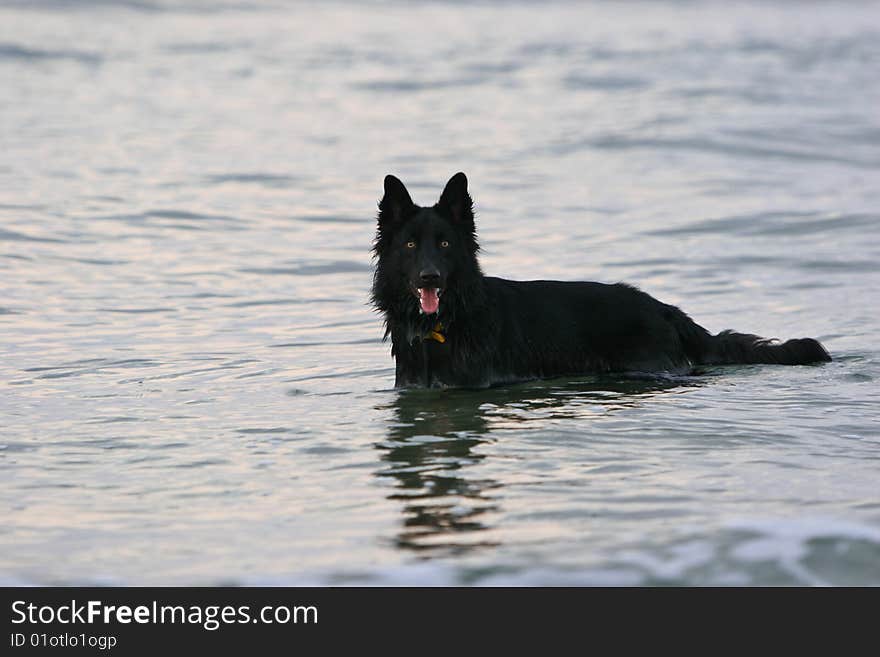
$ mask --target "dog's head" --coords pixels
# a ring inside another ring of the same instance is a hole
[[[392,295],[398,298],[406,297],[421,314],[432,315],[439,313],[445,295],[454,295],[458,284],[479,271],[476,256],[479,249],[475,236],[473,203],[467,189],[467,177],[460,171],[449,180],[437,203],[431,207],[422,207],[414,204],[404,184],[392,174],[385,177],[384,184],[384,195],[379,204],[378,228],[374,252],[379,257],[373,295]]]

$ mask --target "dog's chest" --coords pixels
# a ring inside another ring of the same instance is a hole
[[[442,322],[435,321],[419,326],[409,326],[403,336],[407,343],[398,352],[397,356],[401,361],[399,365],[406,380],[430,387],[440,387],[455,384],[455,374],[453,364],[455,353],[455,344]]]

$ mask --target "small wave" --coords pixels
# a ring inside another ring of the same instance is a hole
[[[100,374],[109,369],[125,369],[154,367],[161,364],[156,361],[145,359],[136,359],[114,360],[102,358],[88,359],[55,365],[26,368],[21,371],[32,373],[40,373],[35,379],[54,379],[74,377],[90,374]]]
[[[674,259],[664,258],[653,258],[655,259],[632,260],[628,260],[621,262],[613,262],[604,264],[605,267],[613,267],[633,268],[649,266],[680,266],[680,261]]]
[[[0,209],[5,210],[46,210],[48,206],[40,204],[28,204],[6,203],[0,203]],[[12,169],[7,167],[0,167],[0,171],[5,172],[13,171]]]
[[[113,416],[111,417],[103,418],[86,421],[85,424],[112,424],[117,423],[138,422],[142,420],[142,418],[133,416]]]
[[[170,44],[163,47],[163,51],[174,54],[204,54],[227,53],[234,50],[246,49],[252,47],[253,43],[249,41],[209,41],[207,42],[182,42]]]
[[[695,234],[713,234],[782,235],[791,236],[810,235],[825,232],[833,232],[838,235],[843,231],[852,230],[858,233],[860,229],[878,224],[880,217],[872,214],[823,215],[817,212],[791,211],[772,211],[746,214],[700,220],[683,225],[646,231],[644,235],[673,236]]]
[[[518,62],[508,61],[495,63],[481,62],[468,64],[462,68],[469,73],[479,75],[491,75],[496,76],[501,74],[505,74],[517,72],[523,68],[523,64]]]
[[[261,186],[273,188],[287,188],[302,179],[291,175],[275,174],[251,173],[229,173],[227,174],[218,174],[205,176],[204,181],[208,184],[213,185],[236,184]]]
[[[331,347],[343,345],[351,345],[372,344],[381,345],[383,341],[379,338],[368,338],[364,339],[360,339],[344,341],[331,341],[309,342],[292,342],[271,344],[267,345],[270,348],[290,348],[313,347]]]
[[[427,91],[451,89],[478,85],[487,81],[488,76],[478,76],[458,78],[428,80],[412,79],[395,79],[375,80],[367,82],[357,83],[355,87],[362,90],[383,93],[415,93]]]
[[[65,243],[66,240],[54,238],[37,237],[14,231],[0,228],[0,241],[23,241],[49,243]]]
[[[129,214],[120,214],[98,215],[92,218],[97,221],[120,222],[135,227],[158,227],[164,229],[173,229],[189,231],[209,230],[215,227],[228,231],[233,230],[239,231],[244,229],[245,221],[239,218],[226,215],[202,213],[175,209],[161,209]]]
[[[36,451],[40,445],[31,443],[9,441],[7,440],[0,444],[0,451],[5,453],[22,452],[29,452]]]
[[[299,216],[295,217],[296,220],[311,223],[339,223],[362,224],[366,220],[362,217],[349,217],[334,215],[329,216],[323,215],[319,215],[317,216]]]
[[[300,452],[305,454],[326,455],[341,454],[351,452],[352,450],[342,447],[324,444],[301,448]]]
[[[70,262],[74,262],[91,265],[106,266],[125,265],[130,263],[130,260],[118,259],[88,258],[57,256],[54,259]]]
[[[555,144],[551,150],[557,154],[567,154],[590,148],[604,150],[691,151],[762,159],[781,159],[804,163],[834,163],[860,168],[874,169],[880,167],[880,158],[846,156],[803,149],[777,147],[700,137],[639,138],[620,135],[608,135]]]
[[[362,272],[371,271],[371,267],[367,264],[348,261],[334,261],[323,263],[310,263],[287,267],[242,268],[239,272],[266,275],[316,276],[332,274]]]
[[[650,84],[646,79],[629,76],[607,75],[594,75],[572,74],[564,78],[564,84],[568,89],[575,90],[623,91],[646,88]]]
[[[354,378],[378,376],[387,376],[393,372],[393,368],[385,367],[387,368],[373,368],[343,371],[321,374],[315,374],[283,380],[286,383],[298,383],[315,380],[322,380],[342,378]]]
[[[859,235],[862,228],[874,227],[880,225],[880,215],[868,214],[850,214],[846,215],[838,215],[820,216],[811,220],[783,221],[774,221],[755,228],[755,234],[772,235],[807,235],[826,232],[833,232],[838,236],[844,231],[853,231]],[[788,219],[800,217],[808,217],[811,213],[784,213],[784,217]]]
[[[306,300],[300,299],[287,298],[283,299],[272,299],[256,300],[242,301],[226,304],[224,304],[225,307],[236,308],[241,308],[272,305],[291,305],[301,303],[313,303],[313,300]]]
[[[185,210],[169,209],[162,209],[158,210],[151,210],[139,213],[131,214],[117,214],[98,216],[93,218],[97,220],[122,221],[127,223],[140,224],[147,223],[151,220],[158,219],[183,220],[197,222],[204,222],[211,221],[235,223],[242,223],[241,219],[226,215],[222,215],[199,213]]]
[[[853,272],[876,273],[878,266],[876,260],[864,260],[842,259],[840,260],[814,260],[797,263],[798,267],[805,270],[835,272]]]
[[[231,221],[236,222],[241,220],[235,218],[223,215],[219,215],[205,214],[182,210],[168,209],[170,210],[155,210],[146,212],[139,216],[149,219],[153,218],[168,219],[178,219],[200,221]]]
[[[524,44],[518,48],[518,54],[530,59],[536,56],[543,56],[547,55],[559,57],[572,55],[575,49],[574,44],[557,41],[545,41],[543,42],[533,42]]]
[[[33,48],[12,43],[0,43],[0,61],[6,59],[21,62],[40,62],[50,60],[66,60],[73,61],[83,64],[95,65],[103,62],[103,57],[96,53],[69,49],[57,50],[52,50],[37,48]]]
[[[739,533],[744,533],[746,537],[737,541],[730,551],[731,556],[746,563],[775,563],[783,570],[794,577],[799,584],[820,585],[848,584],[873,585],[880,583],[876,568],[872,577],[864,578],[865,573],[860,569],[853,573],[855,579],[851,582],[841,555],[849,552],[851,558],[855,547],[864,554],[866,563],[876,563],[880,553],[880,529],[869,525],[829,518],[804,517],[780,520],[768,520],[752,519],[729,522],[726,529]],[[824,557],[828,551],[834,557],[829,561]],[[844,545],[850,550],[841,550]]]
[[[27,368],[22,371],[31,372],[47,371],[63,369],[67,369],[100,363],[105,363],[106,359],[87,359],[63,364],[55,366],[50,366]]]
[[[190,469],[221,465],[227,465],[231,462],[227,459],[217,458],[207,458],[188,462],[168,464],[168,467],[179,469]],[[195,497],[201,494],[196,492],[187,492],[183,493],[179,493],[176,497]]]
[[[296,432],[288,427],[274,427],[262,428],[257,427],[253,428],[244,428],[235,430],[236,433],[248,435],[255,434],[271,434],[294,433]]]
[[[223,372],[227,370],[237,370],[251,363],[260,362],[253,359],[240,359],[231,361],[212,367],[206,367],[145,376],[129,379],[123,379],[118,381],[119,384],[125,384],[136,382],[167,380],[172,380],[210,373],[219,372]],[[196,404],[207,403],[210,399],[198,399],[185,402],[187,404]],[[201,359],[195,358],[192,360],[219,360],[215,358],[211,358]]]
[[[167,312],[175,312],[176,308],[166,307],[157,307],[135,308],[109,308],[103,307],[96,310],[109,313],[132,314],[147,314]]]
[[[5,5],[13,8],[46,11],[56,10],[63,12],[74,10],[86,11],[105,8],[118,9],[148,13],[165,13],[208,14],[229,11],[259,11],[267,7],[270,3],[214,0],[208,3],[197,0],[184,1],[180,0],[77,0],[73,2],[69,0],[6,0]]]

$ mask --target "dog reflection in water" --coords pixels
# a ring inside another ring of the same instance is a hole
[[[377,477],[394,479],[394,491],[387,497],[402,502],[403,526],[395,540],[398,547],[431,554],[455,554],[498,545],[500,539],[494,522],[500,510],[498,494],[504,483],[495,479],[480,476],[478,466],[488,458],[498,429],[542,429],[548,420],[586,420],[650,402],[653,397],[708,383],[707,377],[661,380],[598,379],[545,381],[482,391],[450,390],[441,391],[417,390],[397,391],[390,407],[392,412],[387,439],[376,445],[382,452],[383,467],[375,473]]]
[[[491,538],[491,516],[498,508],[492,492],[500,486],[497,481],[472,475],[469,470],[487,457],[479,449],[486,440],[487,423],[479,411],[479,402],[464,394],[428,395],[423,391],[397,392],[388,439],[377,445],[382,452],[383,468],[376,473],[378,477],[395,479],[395,490],[389,497],[403,503],[404,526],[396,538],[397,547],[423,552],[456,554],[495,545]]]

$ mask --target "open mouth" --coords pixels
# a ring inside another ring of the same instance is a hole
[[[417,294],[419,301],[420,309],[423,314],[433,314],[437,312],[439,308],[439,300],[443,290],[440,288],[417,288]]]

